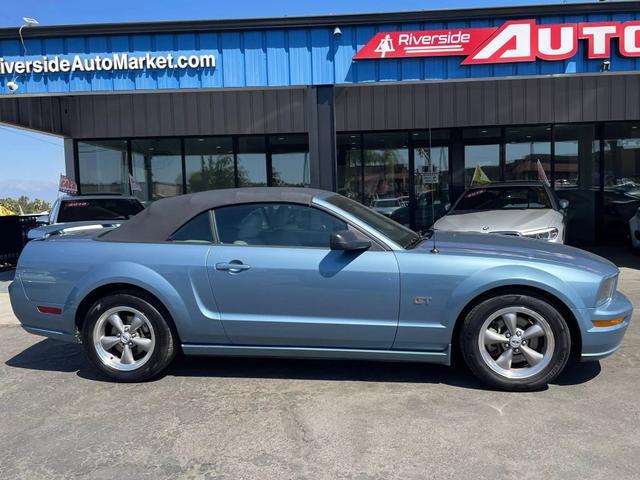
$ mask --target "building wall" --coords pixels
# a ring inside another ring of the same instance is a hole
[[[212,69],[172,71],[106,72],[20,76],[21,94],[127,91],[293,86],[454,79],[598,72],[603,60],[587,60],[586,55],[586,42],[581,41],[577,55],[563,61],[541,61],[494,65],[460,66],[461,57],[440,57],[416,59],[351,60],[356,52],[378,32],[408,30],[428,30],[498,26],[505,22],[505,18],[490,18],[491,10],[487,9],[484,18],[390,24],[340,25],[343,33],[339,39],[333,36],[333,26],[310,28],[279,28],[181,33],[131,34],[29,38],[30,32],[26,30],[27,59],[45,55],[67,57],[78,55],[86,57],[126,52],[132,55],[172,53],[178,55],[214,53],[218,65]],[[540,24],[640,20],[636,5],[630,5],[626,11],[572,15],[539,16],[523,14],[508,18],[534,19]],[[16,34],[14,38],[0,40],[0,56],[10,61],[25,58]],[[640,58],[623,58],[612,48],[611,71],[640,70]],[[0,76],[0,85],[4,85],[12,76]]]
[[[516,79],[466,81],[433,83],[418,83],[407,85],[378,85],[336,88],[336,130],[341,131],[380,130],[395,130],[419,128],[438,128],[524,124],[636,120],[640,118],[640,74],[619,75],[602,73],[594,75]]]
[[[295,133],[308,131],[307,103],[305,89],[290,89],[161,93],[135,94],[87,95],[78,96],[18,98],[0,99],[0,122],[80,139],[85,138],[142,137],[157,136],[248,134],[261,134],[286,132]]]

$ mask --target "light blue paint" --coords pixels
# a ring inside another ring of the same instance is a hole
[[[462,311],[479,297],[498,287],[525,287],[541,289],[553,295],[573,313],[581,336],[582,352],[591,359],[606,356],[619,346],[631,318],[632,306],[620,292],[599,306],[598,293],[603,281],[619,272],[615,265],[595,255],[568,246],[536,240],[475,233],[435,232],[439,253],[432,253],[434,239],[427,239],[407,250],[364,221],[330,203],[334,193],[315,192],[312,199],[291,197],[290,202],[320,206],[367,234],[372,241],[387,248],[352,251],[310,248],[160,242],[154,243],[97,241],[94,233],[68,234],[28,243],[20,258],[9,295],[16,316],[30,332],[73,341],[76,313],[83,299],[97,288],[116,283],[132,284],[153,294],[166,308],[174,320],[182,344],[279,349],[283,355],[299,356],[304,349],[358,349],[364,358],[380,358],[381,352],[447,352],[446,363],[455,327]],[[593,319],[610,319],[622,316],[627,320],[613,327],[594,328]],[[242,264],[250,268],[234,273],[216,268],[218,264],[231,262]],[[62,315],[39,314],[36,305],[60,306]],[[158,201],[154,206],[172,211],[176,197]],[[430,296],[428,304],[415,302],[416,297]],[[394,223],[387,229],[402,229]],[[423,361],[434,361],[427,354]]]

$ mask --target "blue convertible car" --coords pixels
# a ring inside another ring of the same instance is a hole
[[[585,360],[601,359],[618,349],[631,317],[632,305],[616,288],[618,269],[607,260],[577,249],[541,241],[485,234],[432,232],[422,236],[338,194],[319,190],[286,188],[251,188],[205,192],[160,200],[118,228],[74,234],[63,234],[30,242],[22,253],[10,291],[13,310],[28,332],[83,344],[90,359],[106,374],[121,381],[142,381],[156,376],[168,366],[180,348],[185,354],[401,360],[448,364],[455,352],[461,355],[475,375],[496,388],[520,390],[540,387],[558,376],[572,355]]]

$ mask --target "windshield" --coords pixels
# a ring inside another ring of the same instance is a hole
[[[329,197],[326,200],[333,205],[348,213],[391,240],[404,248],[414,245],[422,238],[419,234],[372,210],[366,207],[361,204],[337,194]]]
[[[137,200],[126,198],[90,199],[85,199],[80,198],[76,199],[62,201],[57,221],[60,223],[83,221],[91,221],[114,220],[121,219],[125,220],[145,209]]]
[[[503,210],[518,209],[548,209],[553,208],[548,194],[543,186],[495,186],[484,188],[474,189],[467,191],[457,203],[451,213],[464,213],[474,211]]]

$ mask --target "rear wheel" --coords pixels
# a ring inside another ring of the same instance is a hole
[[[473,308],[464,320],[461,337],[461,347],[467,365],[478,378],[489,385],[506,390],[530,390],[542,387],[557,377],[564,368],[570,356],[571,344],[569,330],[565,320],[551,304],[537,297],[526,295],[502,295],[484,301]]]
[[[175,344],[174,337],[168,322],[156,307],[146,299],[130,293],[117,293],[105,297],[95,302],[88,313],[82,329],[83,343],[88,356],[101,371],[118,381],[135,382],[148,380],[160,374],[169,364],[175,355]]]

